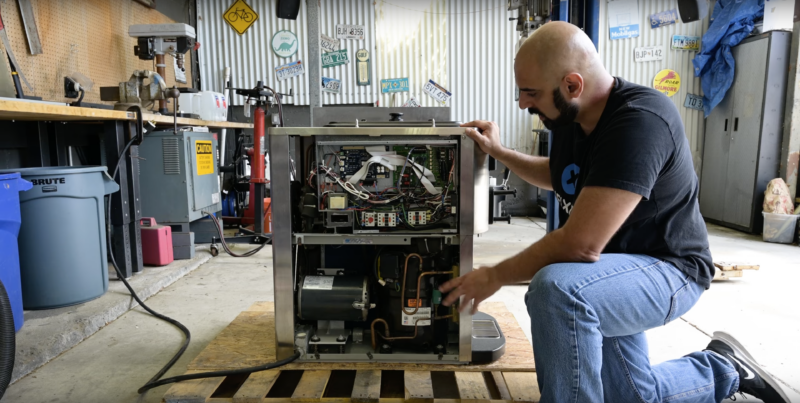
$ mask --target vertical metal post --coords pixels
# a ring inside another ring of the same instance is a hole
[[[52,124],[52,123],[40,121],[39,122],[31,123],[31,131],[35,131],[35,135],[27,136],[28,148],[28,161],[30,166],[35,167],[45,167],[51,165],[49,130]]]
[[[784,131],[782,141],[780,167],[780,177],[784,178],[789,188],[790,196],[794,201],[797,194],[798,176],[798,168],[800,164],[800,105],[800,90],[800,71],[797,64],[800,59],[800,19],[798,19],[798,9],[796,4],[794,26],[794,33],[792,37],[788,66],[786,98],[784,116]]]
[[[269,135],[270,155],[272,211],[273,215],[273,229],[272,234],[275,319],[276,359],[283,359],[291,356],[294,352],[294,287],[291,212],[290,154],[289,149],[290,135]]]
[[[323,106],[322,100],[321,69],[320,24],[321,19],[319,2],[315,0],[307,1],[308,51],[308,57],[307,64],[309,79],[310,122],[314,121],[313,115],[314,108]]]
[[[112,247],[119,268],[126,278],[131,277],[134,271],[133,262],[131,258],[131,232],[128,226],[131,222],[131,217],[129,205],[129,164],[121,153],[126,143],[124,126],[122,121],[106,121],[104,125],[104,142],[107,168],[111,176],[118,160],[122,158],[116,180],[120,187],[119,191],[112,194],[109,199],[111,206],[111,212],[110,221],[113,226]]]
[[[474,191],[474,169],[480,169],[476,163],[477,156],[474,142],[463,134],[460,141],[459,164],[459,230],[460,249],[459,266],[459,275],[462,276],[472,271],[473,266],[474,212]],[[468,362],[472,361],[472,316],[470,311],[466,310],[459,315],[459,362]]]
[[[131,258],[132,272],[140,272],[144,270],[143,263],[141,236],[141,227],[140,222],[141,218],[140,181],[139,173],[140,173],[138,145],[132,145],[129,149],[130,160],[126,160],[126,170],[128,182],[128,199],[129,211],[131,218],[130,222]],[[126,139],[132,138],[137,134],[132,126],[136,123],[129,122],[127,126],[128,132]]]

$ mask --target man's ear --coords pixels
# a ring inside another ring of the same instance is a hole
[[[580,97],[584,89],[584,79],[580,74],[576,73],[570,73],[564,77],[562,82],[564,87],[563,89],[565,94],[568,99],[574,99]]]

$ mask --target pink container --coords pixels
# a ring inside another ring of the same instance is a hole
[[[172,234],[170,226],[162,226],[157,224],[155,218],[141,218],[141,233],[143,261],[144,265],[161,266],[169,264],[174,260],[173,255]]]

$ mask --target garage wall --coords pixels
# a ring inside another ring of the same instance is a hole
[[[364,41],[352,40],[340,40],[340,49],[347,49],[352,62],[344,65],[322,69],[322,76],[341,80],[341,94],[322,93],[322,105],[343,104],[373,104],[377,98],[379,90],[379,79],[376,80],[376,65],[375,0],[320,0],[320,32],[336,39],[336,24],[365,25],[365,37]],[[371,86],[358,86],[356,79],[356,65],[355,54],[360,49],[366,49],[370,52],[371,62],[370,68]]]
[[[681,77],[681,89],[671,99],[678,109],[683,120],[686,134],[692,150],[695,169],[699,177],[701,167],[705,124],[702,111],[683,107],[687,93],[703,95],[699,78],[694,77],[692,61],[697,52],[670,49],[673,35],[702,36],[708,29],[708,19],[684,24],[680,22],[655,29],[650,28],[649,15],[677,8],[677,0],[639,0],[639,13],[640,36],[636,38],[610,40],[608,30],[607,1],[601,0],[599,38],[599,51],[607,70],[613,75],[621,77],[632,82],[650,87],[656,74],[663,69],[674,69]],[[634,49],[638,47],[654,46],[664,46],[665,54],[664,60],[635,63],[634,58]]]
[[[455,95],[451,101],[454,119],[465,122],[476,119],[496,121],[500,126],[503,145],[525,153],[531,153],[534,136],[532,130],[533,117],[526,111],[519,109],[515,97],[515,84],[513,67],[516,43],[520,40],[515,28],[517,23],[507,20],[511,17],[516,17],[516,11],[508,12],[506,3],[493,0],[449,0],[447,9],[450,19],[449,26],[450,89]]]
[[[223,20],[224,13],[233,2],[229,0],[203,0],[197,2],[198,9],[197,34],[201,47],[198,51],[201,76],[201,89],[224,93],[223,72],[225,67],[230,67],[234,86],[241,88],[253,88],[259,79],[268,85],[275,85],[274,90],[283,93],[288,93],[290,89],[294,89],[294,98],[288,98],[286,102],[298,105],[308,105],[308,74],[280,81],[275,80],[274,68],[298,60],[308,60],[306,1],[302,2],[297,20],[278,19],[275,15],[276,0],[265,0],[247,1],[259,16],[252,26],[241,36]],[[273,52],[270,44],[273,34],[281,30],[290,30],[298,36],[299,50],[293,57],[281,58]],[[237,97],[236,104],[244,103],[244,97]]]

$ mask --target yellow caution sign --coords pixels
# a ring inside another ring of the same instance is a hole
[[[197,141],[195,142],[197,173],[198,176],[210,174],[214,174],[214,152],[212,144],[212,141]]]
[[[680,77],[676,71],[669,69],[663,69],[654,77],[653,86],[658,91],[663,93],[669,97],[671,97],[679,91],[681,83]]]
[[[226,10],[223,16],[224,20],[240,35],[244,34],[253,24],[258,19],[258,15],[244,0],[237,0]]]

